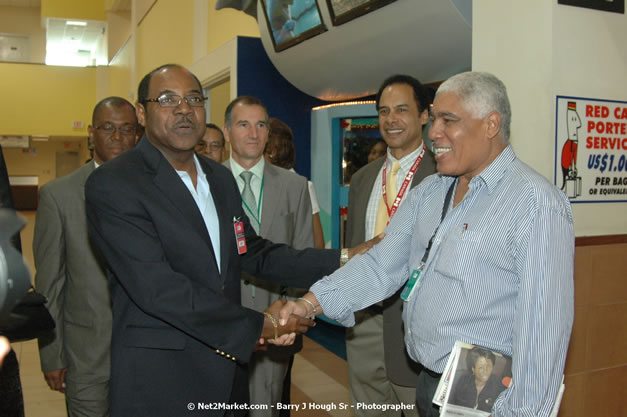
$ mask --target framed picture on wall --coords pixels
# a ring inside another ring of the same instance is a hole
[[[273,42],[274,48],[277,53],[302,42],[327,30],[322,20],[319,7],[316,0],[261,0],[270,36]]]
[[[4,148],[30,148],[30,136],[0,136],[0,145]]]
[[[329,12],[334,26],[340,25],[384,6],[397,0],[326,0],[328,5]]]

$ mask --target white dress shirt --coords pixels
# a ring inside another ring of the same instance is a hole
[[[218,270],[220,270],[220,233],[218,216],[215,205],[206,176],[195,154],[194,159],[197,172],[197,185],[195,189],[192,180],[187,172],[176,170],[181,179],[190,192],[196,203],[205,223],[213,248]]]

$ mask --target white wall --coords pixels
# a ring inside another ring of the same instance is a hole
[[[45,59],[46,37],[45,29],[41,26],[40,7],[22,7],[0,6],[0,33],[7,34],[12,34],[28,36],[30,40],[30,56],[27,62],[36,63],[44,63]]]
[[[561,95],[614,100],[627,101],[627,15],[580,8],[554,5],[553,45],[554,45],[552,89],[554,95]],[[622,234],[627,233],[627,203],[597,203],[595,204],[574,204],[575,230],[578,236]]]
[[[523,2],[496,0],[474,0],[473,5],[473,47],[472,70],[491,72],[503,80],[508,89],[513,114],[511,142],[518,156],[552,181],[554,172],[555,144],[555,95],[562,95],[627,101],[627,49],[624,45],[627,38],[627,15],[559,5],[553,0],[527,0]],[[573,204],[576,236],[623,234],[627,233],[626,203]]]

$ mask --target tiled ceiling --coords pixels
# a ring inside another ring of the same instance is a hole
[[[107,23],[104,21],[77,21],[86,25],[81,27],[66,19],[46,18],[46,48],[47,52],[46,63],[56,65],[107,65],[106,47],[103,43]],[[74,61],[76,64],[70,64],[69,61]]]
[[[46,17],[42,19],[42,24],[45,28],[46,34],[46,63],[54,65],[107,65],[108,61],[106,39],[107,22],[90,20]],[[0,6],[41,8],[41,0],[0,0]],[[109,5],[109,12],[131,12],[132,0],[113,0]],[[28,62],[28,56],[24,57],[20,56],[17,60],[21,62]],[[84,26],[74,25],[72,21],[85,24]],[[7,54],[2,53],[6,51],[0,50],[0,58]],[[5,48],[0,42],[0,49]],[[86,1],[97,1],[95,0],[82,0]],[[2,59],[11,60],[6,57]]]
[[[54,65],[107,65],[106,39],[105,33],[107,26],[107,21],[55,18],[48,17],[41,20],[46,32],[46,63]],[[41,0],[0,0],[0,6],[41,8]],[[112,5],[112,11],[126,11],[130,6],[130,0],[115,0]],[[21,57],[18,61],[27,62],[28,58]],[[81,22],[85,26],[78,26]],[[73,25],[72,21],[78,22]]]
[[[102,37],[107,23],[103,21],[83,21],[88,25],[84,26],[78,26],[67,24],[68,20],[64,19],[48,18],[46,36],[47,42],[71,42],[77,45],[77,49],[88,50],[93,50]]]

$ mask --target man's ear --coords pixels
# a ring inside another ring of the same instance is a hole
[[[136,103],[136,114],[138,121],[138,123],[145,127],[146,125],[145,121],[146,117],[146,111],[144,105],[140,103]]]
[[[95,132],[95,128],[91,125],[88,125],[88,149],[90,149],[90,150],[94,148],[94,141],[93,137]]]
[[[495,137],[500,133],[501,129],[501,118],[500,114],[496,112],[492,112],[486,117],[487,127],[486,133],[488,138],[491,139]]]
[[[95,129],[92,125],[88,125],[88,137],[90,142],[93,143],[93,137]]]
[[[422,126],[426,125],[429,119],[429,111],[430,110],[426,109],[422,111],[422,112],[419,116],[419,120]]]
[[[224,137],[225,143],[230,143],[230,140],[229,131],[226,125],[222,127],[222,129]]]

